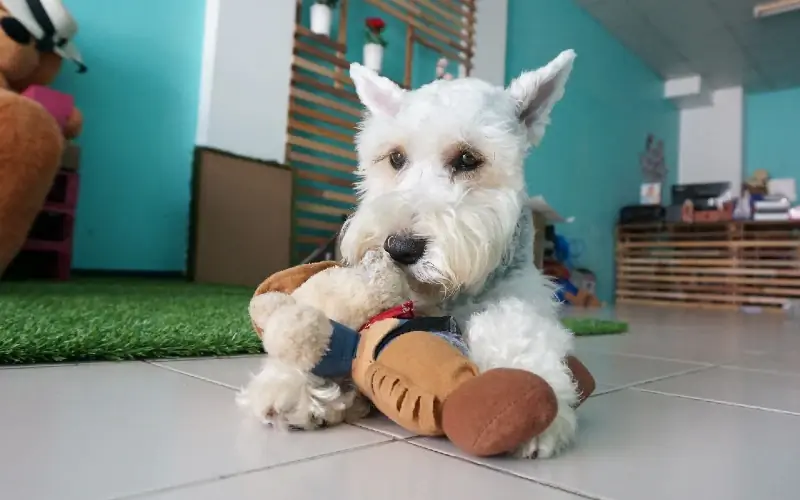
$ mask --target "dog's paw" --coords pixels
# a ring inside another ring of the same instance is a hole
[[[519,448],[513,455],[518,458],[550,458],[556,456],[571,444],[574,438],[576,431],[576,423],[574,410],[562,406],[559,410],[559,414],[547,429]]]
[[[339,385],[332,381],[325,380],[276,360],[267,358],[261,371],[253,377],[247,386],[238,393],[236,398],[238,405],[266,424],[286,430],[291,429],[309,430],[340,423],[344,420],[346,412],[352,404],[356,394],[349,392],[343,393]]]

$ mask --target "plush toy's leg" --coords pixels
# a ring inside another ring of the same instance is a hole
[[[386,344],[385,339],[400,325],[399,320],[387,319],[376,323],[362,332],[356,358],[353,363],[353,374],[354,382],[382,413],[409,431],[422,435],[435,436],[444,434],[441,423],[441,412],[443,403],[449,394],[466,381],[475,378],[478,373],[476,366],[447,341],[428,332],[415,331],[402,334]],[[376,349],[380,351],[376,359],[374,355]]]

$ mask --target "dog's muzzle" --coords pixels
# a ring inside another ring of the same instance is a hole
[[[405,234],[395,234],[388,237],[385,241],[384,248],[391,258],[399,264],[408,265],[412,265],[421,259],[425,251],[427,242],[424,238],[420,238]]]

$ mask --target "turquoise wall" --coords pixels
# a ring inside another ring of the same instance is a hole
[[[85,128],[79,140],[83,150],[79,204],[77,219],[74,266],[81,269],[183,271],[185,267],[192,153],[195,138],[203,36],[204,0],[138,0],[126,2],[87,0],[67,0],[67,5],[81,26],[77,41],[90,70],[80,76],[66,63],[56,86],[74,95],[85,116]]]
[[[766,169],[774,179],[789,177],[795,178],[796,186],[800,186],[800,157],[796,148],[800,137],[800,87],[776,92],[749,94],[745,95],[744,141],[745,177],[758,169]]]
[[[551,205],[565,216],[575,216],[575,223],[558,225],[556,231],[567,237],[578,254],[576,263],[592,270],[597,276],[600,300],[613,301],[614,271],[614,227],[619,208],[625,205],[638,203],[642,178],[638,161],[647,133],[653,133],[665,141],[666,159],[670,171],[668,184],[674,183],[677,168],[679,119],[675,106],[663,99],[663,81],[571,0],[509,0],[506,80],[510,80],[524,70],[542,66],[564,49],[572,48],[578,53],[564,99],[554,109],[551,124],[540,147],[533,152],[526,163],[526,177],[531,194],[542,194]]]

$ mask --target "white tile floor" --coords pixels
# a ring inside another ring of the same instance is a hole
[[[134,498],[150,500],[317,499],[415,500],[517,498],[544,500],[594,499],[625,500],[696,499],[753,500],[796,499],[800,486],[800,325],[775,315],[759,316],[636,308],[605,312],[630,321],[631,334],[578,339],[578,354],[597,377],[600,389],[580,410],[580,430],[576,445],[557,459],[525,461],[509,459],[474,460],[464,456],[443,440],[415,438],[382,419],[369,419],[359,426],[343,426],[317,432],[284,434],[264,428],[242,415],[233,403],[234,392],[259,365],[257,357],[142,363],[109,363],[0,369],[0,498],[12,500],[84,500]]]

